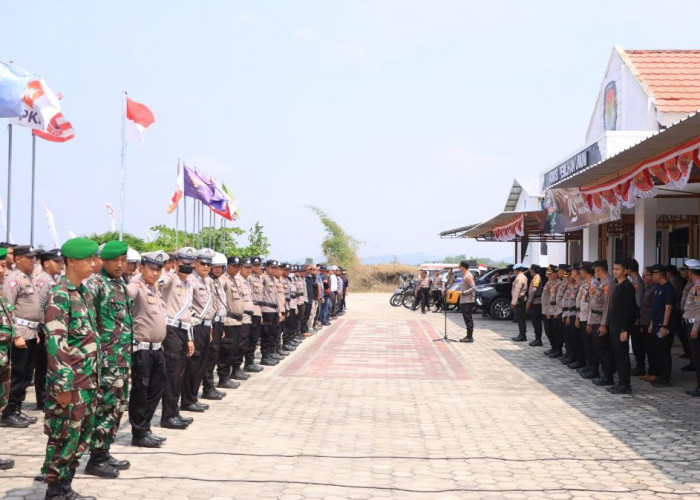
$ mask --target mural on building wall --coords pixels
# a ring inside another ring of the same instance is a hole
[[[621,219],[620,207],[609,205],[599,212],[594,212],[587,207],[578,188],[564,188],[560,189],[547,189],[543,205],[546,214],[543,231],[547,234],[561,234],[594,225],[615,221]]]
[[[617,129],[617,89],[615,81],[610,81],[606,86],[604,92],[604,131],[613,131]]]

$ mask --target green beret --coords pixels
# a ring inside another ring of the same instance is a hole
[[[8,248],[0,248],[0,260],[5,260],[8,252],[7,249]]]
[[[64,257],[75,259],[86,259],[95,255],[98,248],[98,244],[90,239],[82,238],[72,238],[64,243],[61,248],[61,252]]]
[[[124,241],[113,240],[106,243],[102,249],[100,253],[100,259],[107,260],[114,259],[123,255],[126,255],[128,250],[128,246]]]

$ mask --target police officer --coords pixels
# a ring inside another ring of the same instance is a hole
[[[73,490],[71,485],[81,456],[88,449],[94,428],[94,416],[97,398],[99,361],[99,338],[90,293],[82,283],[93,273],[92,264],[98,245],[91,240],[80,238],[67,240],[61,248],[61,252],[66,260],[66,273],[48,295],[44,318],[45,322],[48,359],[44,433],[48,436],[45,460],[42,469],[47,486],[46,499],[90,499],[95,497],[84,497]]]
[[[40,260],[42,269],[35,279],[36,288],[40,298],[42,313],[45,306],[48,293],[57,282],[64,267],[63,258],[59,248],[42,252],[37,256]],[[37,405],[37,410],[43,411],[45,396],[46,352],[46,347],[45,334],[42,321],[37,333],[38,333],[35,356],[34,377],[34,382]]]
[[[459,309],[462,314],[467,332],[465,337],[459,340],[460,342],[471,343],[474,341],[473,336],[474,325],[472,316],[475,301],[476,289],[475,281],[469,269],[469,263],[463,260],[460,264],[460,269],[463,274],[462,280],[460,284]]]
[[[557,277],[557,271],[556,266],[549,265],[546,270],[547,283],[545,285],[542,294],[542,313],[544,317],[544,332],[547,337],[551,348],[544,352],[545,355],[549,355],[553,353],[555,344],[552,321],[555,302],[556,291],[559,284]]]
[[[580,265],[576,262],[571,268],[562,303],[562,319],[564,326],[564,336],[566,347],[566,353],[560,360],[562,364],[569,365],[575,365],[578,352],[578,332],[576,328],[576,298],[580,284],[579,275]]]
[[[282,278],[288,264],[284,264],[271,269],[275,285],[277,289],[278,307],[278,311],[280,311],[280,321],[276,328],[275,337],[275,353],[282,358],[287,356],[291,353],[284,349],[282,341],[283,339],[282,334],[285,330],[286,322],[289,314],[289,310],[287,302],[288,297],[286,285]]]
[[[529,271],[532,277],[528,291],[528,296],[525,311],[530,314],[531,319],[535,335],[535,339],[528,345],[533,346],[542,346],[542,296],[544,289],[544,280],[542,279],[540,266],[536,264],[531,264]]]
[[[287,311],[287,315],[285,322],[282,348],[286,351],[294,351],[297,346],[295,340],[295,332],[298,321],[298,314],[296,286],[294,280],[294,269],[290,264],[286,263],[282,266],[284,273],[281,277],[285,287],[285,295]]]
[[[236,279],[241,267],[241,258],[236,256],[229,256],[224,289],[226,293],[226,300],[227,314],[223,324],[225,333],[218,367],[219,387],[239,388],[240,384],[237,380],[245,380],[234,365],[237,360],[239,364],[244,354],[240,354],[244,341],[247,349],[247,337],[243,341],[244,300]]]
[[[194,344],[192,334],[192,324],[191,308],[193,292],[193,287],[189,278],[194,270],[193,263],[198,251],[191,247],[183,247],[177,251],[177,272],[173,274],[166,274],[162,276],[161,292],[165,302],[167,314],[166,323],[166,336],[163,343],[166,373],[166,385],[162,400],[162,406],[161,427],[173,429],[184,429],[193,422],[191,417],[182,417],[179,412],[178,405],[182,391],[184,374],[188,357],[194,353]]]
[[[575,326],[578,337],[577,342],[578,348],[575,363],[569,367],[575,369],[583,376],[588,370],[589,362],[592,358],[592,342],[588,340],[591,338],[585,331],[590,310],[589,291],[590,284],[593,273],[593,267],[591,262],[585,261],[581,263],[580,272],[581,278],[576,296],[576,313]]]
[[[161,251],[142,253],[142,271],[140,277],[131,280],[127,287],[128,294],[133,304],[133,351],[132,384],[129,401],[129,418],[132,428],[132,445],[141,447],[154,448],[159,447],[167,439],[151,433],[151,421],[165,390],[166,376],[163,343],[166,337],[166,324],[167,310],[157,283],[160,278],[164,264],[169,258],[167,254]]]
[[[261,259],[257,255],[244,261],[244,266],[251,265],[251,273],[248,277],[248,281],[251,293],[251,298],[253,302],[253,316],[251,322],[248,347],[245,356],[245,366],[244,371],[254,373],[263,371],[263,367],[255,363],[255,355],[258,344],[261,338],[262,322],[262,311],[261,306],[263,285],[262,278]]]
[[[224,288],[224,284],[227,279],[223,277],[227,264],[227,258],[223,254],[216,252],[212,260],[212,264],[210,275],[212,281],[212,285],[215,314],[212,325],[212,341],[209,347],[202,384],[203,384],[202,395],[202,399],[220,400],[227,395],[225,392],[217,390],[214,384],[214,380],[213,373],[219,359],[221,344],[224,334],[224,320],[227,311],[226,306],[226,294]]]
[[[414,305],[412,309],[413,311],[417,310],[417,309],[420,304],[422,314],[426,314],[426,308],[428,307],[429,293],[431,282],[430,284],[430,279],[425,270],[421,270],[420,274],[415,290],[415,300]]]
[[[41,306],[41,300],[32,276],[34,270],[36,251],[29,245],[14,246],[15,269],[6,274],[3,286],[4,295],[10,305],[14,310],[14,322],[15,326],[11,356],[12,369],[9,400],[7,407],[3,410],[0,425],[14,427],[25,427],[36,422],[36,417],[30,416],[22,412],[22,406],[33,375],[35,354],[39,325],[43,318]]]
[[[247,380],[251,376],[241,369],[247,352],[250,341],[250,330],[254,313],[254,306],[252,298],[252,294],[248,280],[252,271],[251,263],[249,259],[240,259],[239,263],[240,265],[238,272],[233,277],[232,284],[236,289],[242,300],[243,304],[243,316],[239,341],[238,345],[234,352],[232,367],[232,376],[237,380]]]
[[[527,340],[526,333],[526,321],[525,314],[527,299],[527,278],[524,273],[524,266],[521,264],[514,264],[513,269],[515,274],[515,278],[512,285],[511,296],[511,309],[515,312],[519,330],[519,334],[511,339],[516,342],[522,342]]]
[[[641,315],[639,315],[631,333],[631,339],[632,349],[635,359],[635,367],[630,374],[633,376],[642,376],[646,374],[646,352],[644,338],[644,333],[641,327]],[[639,264],[636,259],[630,258],[627,263],[628,267],[628,278],[631,282],[635,291],[635,298],[637,309],[641,311],[646,286],[639,272]]]
[[[265,271],[262,277],[261,307],[262,319],[262,325],[261,348],[262,356],[261,365],[270,366],[276,365],[283,357],[277,354],[277,334],[280,322],[284,319],[284,308],[280,309],[280,298],[275,276],[279,269],[279,262],[276,260],[268,260],[265,267]]]
[[[130,463],[126,460],[118,460],[110,455],[110,446],[114,442],[123,414],[127,407],[129,396],[129,368],[131,364],[131,350],[133,339],[131,303],[126,291],[126,285],[122,277],[127,265],[126,258],[128,246],[125,242],[113,240],[106,243],[101,252],[103,267],[99,275],[91,277],[86,284],[92,295],[96,316],[96,324],[98,331],[100,352],[99,381],[95,419],[95,427],[90,447],[91,453],[85,472],[102,478],[113,478],[119,476],[119,471],[129,469]]]
[[[0,295],[0,412],[4,409],[7,404],[10,387],[11,370],[10,359],[10,351],[12,343],[13,331],[12,315],[9,305],[4,297]],[[5,264],[7,253],[7,248],[0,247],[0,283],[4,278],[6,269]],[[0,470],[6,470],[14,467],[14,460],[0,458]]]
[[[194,263],[194,272],[189,278],[193,291],[191,310],[192,314],[193,338],[195,349],[193,355],[188,358],[183,379],[181,410],[195,412],[202,412],[207,410],[210,406],[198,402],[198,395],[204,374],[205,365],[212,336],[212,327],[215,314],[214,297],[211,278],[209,276],[211,265],[215,252],[208,248],[203,248],[199,252]]]
[[[565,332],[565,326],[563,320],[563,304],[568,285],[568,279],[570,275],[570,267],[566,264],[560,264],[557,268],[558,285],[554,297],[554,304],[551,304],[552,320],[552,326],[553,336],[555,343],[553,351],[549,356],[553,358],[559,358],[563,357],[563,352]]]
[[[608,329],[610,299],[613,287],[613,281],[609,274],[607,260],[598,260],[593,263],[597,280],[595,289],[591,297],[590,304],[591,310],[587,327],[587,332],[591,333],[596,356],[597,363],[602,370],[602,376],[598,378],[593,378],[592,382],[599,386],[612,386],[614,382],[612,376],[614,365],[612,350]],[[594,369],[598,372],[598,365]]]
[[[686,293],[686,299],[684,306],[683,318],[685,321],[692,361],[696,371],[696,388],[686,392],[693,397],[700,397],[700,339],[698,334],[698,330],[700,326],[700,261],[694,259],[690,259],[685,262],[688,269],[688,280],[691,284],[690,290]]]

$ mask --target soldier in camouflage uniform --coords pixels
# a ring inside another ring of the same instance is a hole
[[[48,296],[44,314],[47,345],[47,383],[44,431],[48,437],[45,460],[42,470],[47,487],[46,499],[60,500],[69,499],[91,499],[74,492],[71,485],[80,458],[89,447],[94,428],[94,415],[97,396],[100,356],[100,339],[97,332],[95,313],[90,292],[81,282],[91,276],[93,259],[98,247],[95,242],[82,238],[75,238],[65,242],[61,249],[67,263],[66,274],[52,289]]]
[[[5,300],[4,296],[0,295],[0,412],[4,409],[8,402],[11,370],[10,363],[10,350],[12,343],[13,329],[11,309],[9,303]],[[5,271],[5,261],[7,254],[7,248],[0,248],[0,283],[4,279]],[[0,459],[0,470],[5,470],[14,467],[14,460],[10,459]]]
[[[97,405],[95,419],[95,428],[90,448],[91,454],[85,473],[100,477],[113,478],[119,476],[119,470],[127,470],[131,464],[126,460],[120,461],[110,455],[109,450],[116,437],[123,414],[127,407],[129,398],[129,368],[131,364],[131,351],[133,339],[131,300],[128,296],[122,275],[127,265],[126,257],[128,244],[118,241],[110,241],[105,244],[100,254],[103,264],[102,271],[88,280],[87,286],[93,296],[101,348],[100,383],[97,395]]]

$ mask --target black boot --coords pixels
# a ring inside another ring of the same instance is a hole
[[[541,338],[536,338],[536,339],[530,342],[529,345],[534,347],[537,346],[543,346],[543,344]]]
[[[69,500],[70,497],[66,494],[64,482],[58,481],[47,483],[47,488],[45,496],[45,500]]]
[[[63,489],[65,493],[65,498],[72,500],[97,500],[96,497],[90,496],[84,496],[72,489],[72,479],[63,482]]]
[[[109,465],[118,470],[126,470],[130,468],[130,462],[127,460],[119,460],[112,456],[108,452],[107,457],[108,457],[107,462]]]
[[[14,460],[10,459],[0,459],[0,470],[7,470],[13,468],[15,464]]]
[[[474,341],[472,334],[473,333],[467,333],[467,334],[464,338],[460,339],[460,342],[469,343],[473,343]]]
[[[86,466],[85,473],[91,475],[103,478],[115,478],[119,476],[119,471],[108,463],[108,456],[104,454],[92,454]]]

